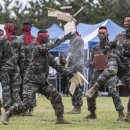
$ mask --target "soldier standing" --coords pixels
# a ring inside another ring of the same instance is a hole
[[[126,86],[130,89],[130,58],[130,15],[124,17],[124,26],[126,30],[126,31],[122,33],[123,39],[124,39],[122,43],[117,43],[117,50],[115,50],[110,54],[108,62],[107,67],[103,72],[97,79],[94,84],[91,88],[92,89],[88,90],[87,95],[89,97],[93,97],[94,93],[97,91],[100,86],[105,84],[110,78],[116,75],[118,75],[119,79],[124,79],[125,86]],[[130,124],[130,94],[129,97],[127,108],[127,112],[126,116],[124,120],[129,122]]]
[[[20,93],[21,99],[23,99],[22,95],[23,89],[23,80],[25,75],[31,59],[33,49],[35,44],[35,40],[32,36],[30,30],[31,32],[31,27],[32,27],[31,23],[28,21],[24,21],[22,25],[22,31],[23,33],[20,37],[20,39],[22,44],[23,54],[24,52],[23,66],[20,71],[21,77],[22,77],[22,81]],[[35,94],[30,105],[29,111],[28,109],[27,112],[23,113],[25,115],[29,115],[30,117],[33,113],[34,106],[35,108],[36,106],[36,95]]]
[[[94,66],[94,72],[91,79],[89,86],[91,87],[95,82],[100,75],[105,69],[107,65],[108,59],[108,57],[111,51],[111,48],[107,45],[113,43],[108,43],[108,37],[107,28],[104,26],[100,26],[98,32],[98,36],[100,40],[99,44],[95,45],[92,50],[90,59]],[[117,80],[118,80],[117,76],[114,76],[104,85],[108,87],[108,89],[109,93],[112,97],[114,105],[115,105],[116,111],[118,111],[119,115],[118,120],[121,120],[124,116],[123,111],[124,107],[123,107],[120,99],[119,94],[116,88]],[[92,118],[96,118],[96,112],[95,114],[96,108],[96,99],[98,94],[98,90],[93,96],[92,98],[87,98],[88,110],[90,111],[90,115],[87,116],[86,119]]]
[[[81,37],[78,33],[77,31],[70,40],[69,49],[68,53],[66,66],[68,69],[72,69],[74,73],[80,72],[80,73],[84,74],[84,45],[83,41]],[[77,114],[81,113],[81,107],[83,103],[82,97],[83,93],[82,91],[83,87],[84,86],[78,85],[76,88],[75,92],[74,93],[71,98],[72,102],[72,105],[75,107],[70,111],[66,113],[70,114]]]
[[[10,44],[13,50],[13,54],[14,54],[12,62],[13,66],[13,68],[10,68],[10,70],[7,75],[2,76],[2,81],[3,97],[3,106],[6,112],[7,110],[8,112],[9,107],[13,104],[15,103],[19,103],[21,101],[19,93],[20,92],[21,78],[20,73],[20,69],[18,68],[22,67],[21,63],[22,63],[21,61],[23,56],[22,55],[21,50],[21,46],[20,41],[16,35],[15,31],[14,30],[14,26],[12,22],[13,21],[8,21],[6,22],[4,27],[6,32],[6,36],[4,36],[1,42],[1,44]]]
[[[3,40],[3,37],[1,37],[0,40],[0,77],[2,88],[2,89],[3,105],[2,105],[5,109],[5,111],[7,107],[8,109],[11,105],[12,99],[11,101],[12,94],[11,96],[10,82],[9,77],[9,73],[12,72],[12,71],[14,67],[14,55],[13,51],[9,42],[5,42],[1,41]],[[0,35],[2,35],[4,33],[3,30],[0,30]]]
[[[49,65],[54,68],[58,71],[64,74],[71,74],[70,71],[66,70],[64,67],[57,64],[54,58],[49,52],[49,50],[56,46],[57,46],[62,42],[66,40],[71,36],[70,34],[66,35],[62,38],[58,39],[57,38],[55,42],[49,43],[49,35],[47,31],[45,30],[41,30],[38,32],[38,36],[36,42],[39,45],[35,46],[35,47],[33,51],[31,61],[27,70],[26,74],[24,78],[23,93],[23,101],[20,103],[15,105],[15,104],[11,107],[10,107],[9,111],[5,113],[1,116],[1,120],[3,124],[8,124],[9,122],[9,118],[13,115],[16,110],[21,113],[27,110],[34,94],[36,94],[36,92],[38,92],[44,95],[50,100],[55,112],[55,114],[57,117],[56,124],[68,124],[70,123],[63,118],[64,108],[62,101],[62,99],[55,87],[51,85],[48,81],[48,79]]]

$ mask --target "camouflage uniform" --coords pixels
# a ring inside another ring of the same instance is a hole
[[[50,100],[53,107],[55,111],[55,114],[57,117],[64,114],[64,108],[62,103],[62,99],[61,97],[53,85],[48,82],[48,76],[49,66],[53,67],[54,68],[58,71],[64,74],[69,74],[69,71],[68,71],[64,68],[56,63],[53,56],[49,54],[48,50],[60,44],[64,39],[61,40],[57,40],[53,43],[43,44],[35,46],[35,47],[32,54],[32,58],[28,68],[26,74],[24,78],[23,95],[23,100],[22,102],[11,107],[9,111],[10,115],[14,114],[16,110],[19,112],[23,112],[27,110],[33,98],[32,97],[38,92],[44,95]]]
[[[117,75],[120,79],[124,79],[124,81],[125,85],[129,87],[130,89],[130,64],[129,66],[130,62],[130,57],[126,56],[124,52],[130,51],[130,37],[128,35],[124,34],[124,40],[123,44],[118,44],[117,47],[117,51],[115,51],[110,55],[109,60],[107,67],[104,71],[99,77],[96,81],[98,84],[98,86],[102,86],[101,85],[106,83],[112,76]],[[128,105],[128,111],[130,111],[130,100],[129,98]]]
[[[70,41],[68,55],[68,61],[66,65],[66,67],[67,67],[72,70],[73,70],[74,73],[78,72],[78,71],[83,74],[84,74],[84,45],[83,41],[80,36],[79,36],[76,34],[74,34]],[[83,86],[81,86],[79,85],[76,89],[73,96],[72,97],[72,105],[76,108],[81,108],[82,104],[83,104],[82,97],[82,92]]]
[[[111,80],[110,78],[104,85],[103,83],[103,86],[107,86],[108,88],[109,94],[112,96],[113,102],[117,111],[124,109],[121,102],[118,92],[116,88],[116,86],[118,79],[116,75],[112,77],[111,76]],[[92,50],[91,53],[91,57],[90,55],[91,62],[94,62],[94,56],[96,52],[99,52],[104,55],[109,55],[111,51],[111,48],[108,46],[106,46],[113,43],[106,43],[104,47],[101,47],[100,44],[95,45]],[[92,98],[87,98],[88,109],[91,113],[95,112],[96,108],[96,100],[98,93],[97,91]],[[103,70],[96,70],[95,66],[94,69],[95,67],[90,83],[90,87],[92,87],[92,86],[100,75],[101,73],[102,75]],[[90,63],[93,64],[94,66],[94,63]]]
[[[1,79],[2,87],[3,103],[3,107],[5,108],[9,108],[11,105],[12,101],[12,97],[11,93],[10,84],[9,73],[11,73],[14,67],[14,58],[13,51],[9,42],[8,43],[5,39],[1,39],[0,46],[0,67],[1,77],[0,75]]]
[[[35,39],[33,39],[33,41],[27,45],[26,45],[25,41],[25,37],[26,36],[22,35],[20,37],[21,42],[23,46],[22,45],[23,54],[24,52],[23,66],[20,70],[21,74],[20,72],[22,79],[21,89],[20,96],[21,94],[21,99],[23,99],[22,95],[23,89],[23,80],[29,65],[31,60],[32,54],[33,48],[34,50],[35,43]],[[30,105],[30,107],[35,107],[36,105],[36,96],[35,94]]]
[[[2,43],[3,44],[8,44],[6,43],[10,44],[13,50],[13,54],[14,54],[12,62],[13,66],[13,69],[9,70],[11,71],[8,71],[7,75],[2,76],[2,85],[3,89],[7,90],[7,88],[10,89],[8,93],[11,93],[11,98],[10,100],[6,99],[7,92],[6,95],[3,91],[3,106],[6,110],[7,109],[14,103],[19,103],[21,101],[19,93],[20,91],[21,80],[20,71],[19,67],[22,67],[21,62],[22,64],[21,60],[23,56],[24,57],[23,55],[22,57],[21,51],[22,53],[21,48],[21,46],[20,41],[17,36],[12,36],[13,40],[11,41],[7,40],[7,38],[5,37],[3,38]],[[4,77],[5,76],[7,77]]]

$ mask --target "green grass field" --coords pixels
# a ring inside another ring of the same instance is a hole
[[[65,115],[64,115],[66,119],[71,121],[72,123],[73,124],[61,125],[56,125],[55,123],[55,119],[54,112],[49,101],[44,97],[38,97],[37,100],[37,107],[36,107],[34,112],[34,116],[30,117],[26,117],[16,116],[12,118],[11,119],[9,125],[5,126],[1,124],[0,125],[0,130],[130,130],[130,124],[129,124],[125,122],[121,122],[116,120],[118,115],[114,108],[114,106],[111,97],[98,97],[97,100],[97,117],[99,118],[92,120],[84,120],[84,117],[90,113],[87,110],[86,98],[85,97],[83,98],[84,102],[82,109],[82,113],[81,114],[73,115],[66,114],[67,111],[72,109],[70,97],[63,97],[63,99],[65,110]],[[124,107],[125,105],[125,114],[126,112],[128,98],[127,97],[123,97],[122,99],[121,97]]]

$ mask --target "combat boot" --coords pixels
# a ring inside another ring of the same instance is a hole
[[[99,84],[97,82],[86,92],[86,96],[89,98],[92,98],[94,94],[98,91],[99,87]]]
[[[75,107],[70,111],[66,113],[68,114],[80,114],[81,112],[81,107]]]
[[[124,121],[125,120],[125,116],[123,112],[123,110],[119,110],[118,113],[118,119],[116,120],[120,121]]]
[[[95,111],[93,112],[91,112],[87,117],[86,115],[85,119],[93,119],[97,118]]]
[[[72,124],[70,122],[65,120],[63,116],[64,115],[59,115],[61,116],[58,116],[56,120],[56,124]]]
[[[125,119],[125,121],[130,123],[130,112],[127,112]]]
[[[9,124],[9,120],[11,116],[9,113],[10,112],[5,112],[5,113],[1,115],[1,121],[4,125],[8,125]]]
[[[32,116],[33,114],[34,107],[30,107],[29,109],[28,116]]]
[[[27,110],[19,115],[23,116],[28,116],[29,112],[29,110]]]
[[[9,109],[8,108],[4,108],[4,109],[6,113]]]

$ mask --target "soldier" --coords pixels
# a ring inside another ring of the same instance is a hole
[[[16,110],[18,110],[18,112],[23,112],[27,110],[34,94],[36,94],[36,92],[38,92],[44,95],[50,100],[55,112],[55,114],[57,117],[56,124],[68,124],[70,123],[63,118],[64,109],[61,96],[60,96],[58,92],[55,88],[53,88],[55,87],[48,82],[48,77],[49,65],[54,68],[58,71],[65,74],[69,74],[71,73],[64,68],[56,63],[54,58],[49,52],[50,49],[58,45],[62,42],[66,40],[71,36],[70,34],[66,35],[62,38],[58,39],[55,41],[51,43],[49,43],[49,35],[47,31],[45,30],[41,30],[38,32],[38,36],[36,42],[39,45],[35,46],[35,47],[33,51],[31,61],[27,70],[26,74],[24,78],[23,95],[23,101],[20,103],[15,105],[15,104],[11,107],[10,107],[9,111],[5,113],[1,116],[1,120],[3,124],[8,124],[9,122],[9,118],[13,115]]]
[[[89,86],[92,87],[92,86],[99,76],[105,70],[107,63],[108,55],[110,54],[111,50],[111,49],[108,45],[111,43],[108,43],[108,37],[107,28],[104,26],[100,26],[98,32],[98,36],[100,40],[99,44],[95,45],[92,49],[91,56],[90,55],[91,62],[94,66],[94,72],[91,79]],[[122,105],[118,92],[116,88],[116,85],[118,80],[116,76],[113,77],[104,85],[108,87],[109,93],[112,97],[114,105],[115,105],[116,110],[119,113],[118,120],[122,120],[122,119],[124,116],[123,111],[124,107]],[[90,115],[87,116],[86,119],[93,118],[91,119],[96,118],[96,112],[95,114],[96,108],[96,99],[98,94],[98,90],[93,96],[92,98],[87,98],[88,110],[90,111]]]
[[[1,29],[0,30],[0,41],[1,41],[4,35],[4,31]],[[2,103],[0,99],[0,116],[2,113],[1,109],[2,107]],[[2,52],[2,49],[0,45],[0,52]],[[0,77],[0,83],[1,81],[1,75]],[[1,62],[0,61],[0,63],[1,63]],[[1,71],[1,70],[0,69],[0,71]]]
[[[6,76],[7,77],[2,76],[2,80],[3,84],[2,82],[3,94],[3,106],[6,112],[7,110],[8,112],[9,107],[14,103],[19,103],[21,101],[19,93],[20,91],[21,80],[20,71],[19,67],[22,67],[21,61],[22,57],[24,57],[21,52],[22,52],[21,49],[21,45],[19,40],[14,30],[14,26],[12,22],[13,21],[8,21],[6,22],[4,27],[6,32],[6,36],[4,36],[1,42],[1,44],[8,44],[6,43],[10,44],[13,50],[14,55],[14,59],[12,60],[12,64],[14,64],[13,66],[14,68],[10,70]],[[7,91],[8,89],[8,93]],[[8,96],[9,95],[11,96]]]
[[[8,74],[13,70],[14,66],[14,58],[13,51],[9,42],[2,42],[3,38],[3,37],[1,37],[0,40],[0,79],[2,86],[2,93],[3,101],[5,101],[4,104],[4,106],[2,107],[7,108],[10,106],[11,102],[11,91],[8,77],[10,76]],[[0,35],[2,36],[3,34],[4,33],[3,30],[0,30]]]
[[[126,30],[126,31],[122,33],[123,39],[124,39],[122,43],[117,43],[117,50],[114,50],[109,57],[109,58],[108,62],[107,67],[103,72],[97,79],[94,84],[91,88],[92,89],[88,90],[87,95],[88,97],[92,97],[95,92],[97,91],[100,86],[105,84],[110,78],[116,75],[121,79],[124,79],[125,86],[129,87],[130,90],[130,64],[129,66],[130,60],[130,15],[124,17],[124,26]],[[125,119],[126,122],[127,120],[130,124],[130,94],[129,97],[127,108],[127,113]]]
[[[31,27],[32,27],[31,23],[28,21],[24,21],[22,25],[22,31],[23,33],[20,37],[21,42],[23,46],[22,45],[23,49],[24,57],[23,62],[24,62],[23,66],[20,71],[21,76],[22,78],[22,83],[23,81],[24,77],[26,73],[28,67],[31,59],[33,49],[35,44],[35,40],[32,36],[30,30],[31,32]],[[36,95],[35,94],[30,105],[29,111],[28,109],[27,112],[23,113],[25,115],[29,115],[30,117],[33,113],[34,106],[35,108],[36,106]],[[21,87],[20,93],[21,99],[23,99],[22,95],[23,89],[23,83],[21,85]]]
[[[83,74],[84,74],[84,45],[83,41],[81,37],[78,33],[78,32],[74,34],[73,35],[73,36],[70,41],[68,54],[67,59],[66,67],[73,70],[75,73],[79,72]],[[83,103],[82,96],[82,92],[83,86],[79,85],[76,88],[76,89],[73,95],[72,96],[71,101],[72,99],[72,105],[75,107],[70,111],[66,113],[70,114],[77,114],[81,113],[81,107]]]

